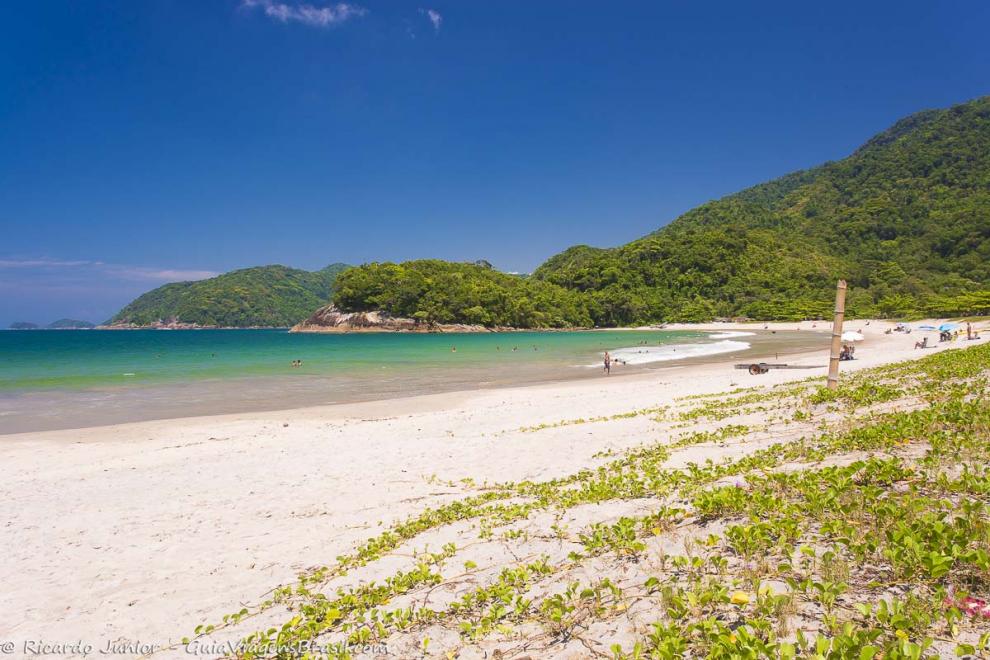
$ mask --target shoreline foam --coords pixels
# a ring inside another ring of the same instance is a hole
[[[716,339],[727,339],[748,336],[755,336],[756,332],[736,331],[723,331],[709,334],[709,338]]]
[[[747,350],[752,347],[751,343],[727,340],[708,343],[695,343],[673,344],[661,346],[644,346],[620,348],[610,352],[612,360],[631,365],[640,365],[706,357]],[[586,366],[599,367],[600,363]]]

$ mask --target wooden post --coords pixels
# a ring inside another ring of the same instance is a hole
[[[841,339],[844,317],[844,313],[847,284],[845,280],[840,280],[837,284],[830,356],[827,384],[828,389],[835,389],[838,385],[839,358],[841,349]]]

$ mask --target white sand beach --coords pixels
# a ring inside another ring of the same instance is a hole
[[[0,639],[90,643],[99,650],[112,640],[164,645],[176,642],[198,625],[258,601],[275,586],[292,582],[299,571],[330,562],[391,522],[470,491],[449,484],[469,477],[477,483],[552,478],[595,464],[595,453],[631,448],[649,439],[649,420],[639,417],[525,433],[519,429],[576,418],[607,416],[671,403],[678,397],[824,375],[825,368],[773,371],[756,377],[732,368],[733,354],[716,364],[668,367],[623,377],[621,367],[610,377],[516,388],[453,393],[286,411],[176,419],[73,430],[17,434],[0,437],[4,479],[0,489],[0,518],[3,522],[0,609]],[[854,361],[841,363],[844,372],[920,356],[913,344],[924,335],[884,334],[893,322],[847,321],[846,328],[864,332]],[[827,334],[818,352],[779,356],[780,363],[823,366],[828,363]],[[672,329],[749,330],[762,324],[669,325]],[[769,329],[828,330],[829,323],[769,323]],[[936,332],[926,353],[961,347],[966,341],[939,344]]]

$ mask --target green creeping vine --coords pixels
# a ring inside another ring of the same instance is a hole
[[[574,425],[602,422],[633,418],[641,416],[650,415],[654,415],[654,421],[662,421],[666,412],[669,410],[669,406],[660,406],[641,409],[608,415],[599,416],[588,418],[574,418],[551,423],[546,423],[533,426],[522,427],[516,430],[521,433],[529,433],[554,428],[559,428]]]

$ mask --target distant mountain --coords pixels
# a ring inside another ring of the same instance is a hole
[[[21,321],[12,323],[9,327],[14,330],[21,330],[38,329],[39,325],[29,322],[25,322]]]
[[[314,272],[274,265],[237,270],[205,280],[167,284],[142,295],[126,306],[109,321],[107,325],[119,327],[138,326],[266,327],[288,327],[308,317],[313,311],[329,302],[337,275],[349,266],[337,263]]]
[[[63,318],[48,324],[47,329],[91,329],[95,327],[95,324],[85,321]]]
[[[701,320],[719,316],[745,315],[760,319],[789,319],[829,315],[836,279],[846,278],[851,286],[848,305],[851,315],[894,315],[938,311],[975,312],[990,296],[970,293],[990,288],[990,96],[942,110],[928,110],[902,119],[841,161],[798,172],[697,207],[650,235],[615,249],[575,246],[551,258],[534,272],[534,278],[583,293],[597,325],[635,324],[661,320]]]

